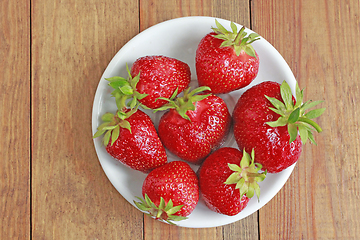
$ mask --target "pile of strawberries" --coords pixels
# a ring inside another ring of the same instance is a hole
[[[231,116],[224,100],[217,95],[237,90],[248,86],[257,76],[260,58],[251,44],[260,39],[256,33],[247,34],[244,27],[239,31],[233,22],[229,32],[216,20],[216,27],[200,41],[196,54],[196,71],[199,88],[192,89],[188,88],[191,78],[190,68],[186,63],[166,56],[145,56],[138,59],[133,63],[131,69],[127,66],[128,78],[116,76],[106,79],[113,90],[112,95],[115,99],[118,110],[114,113],[107,113],[102,116],[103,123],[99,126],[94,138],[104,135],[103,142],[108,153],[126,166],[147,174],[142,189],[142,197],[135,203],[138,208],[159,220],[171,223],[185,219],[193,211],[201,196],[210,210],[230,216],[237,214],[245,208],[253,195],[261,196],[258,182],[264,181],[267,173],[278,173],[295,163],[301,154],[302,146],[308,140],[315,143],[312,131],[322,132],[321,128],[312,119],[321,115],[325,109],[308,110],[321,102],[310,101],[303,103],[303,92],[297,85],[295,98],[285,80],[281,85],[271,81],[266,81],[250,88],[241,95]],[[157,130],[148,115],[138,107],[155,111],[164,111]],[[238,148],[221,147],[232,128]],[[168,162],[165,149],[178,156],[179,160]],[[188,163],[199,165],[199,170],[195,173]]]

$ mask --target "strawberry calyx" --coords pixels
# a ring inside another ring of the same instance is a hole
[[[131,134],[131,128],[130,124],[126,119],[128,118],[137,111],[138,105],[136,107],[128,111],[122,110],[123,111],[118,110],[115,114],[109,112],[104,114],[101,118],[103,122],[97,129],[97,131],[92,138],[96,138],[104,134],[103,143],[106,147],[109,143],[111,138],[111,146],[118,139],[120,132],[120,128],[124,128],[129,130]]]
[[[316,109],[305,112],[307,110],[314,107],[324,101],[308,101],[303,104],[303,90],[300,89],[296,82],[295,94],[296,92],[296,101],[294,102],[292,98],[293,96],[290,87],[286,81],[283,81],[280,87],[280,91],[283,102],[282,102],[275,98],[265,96],[272,104],[274,108],[270,107],[271,110],[280,115],[280,117],[275,121],[270,122],[266,122],[269,126],[274,127],[283,126],[287,125],[289,134],[290,136],[289,143],[293,142],[300,133],[301,142],[304,144],[309,140],[316,145],[316,143],[312,131],[315,130],[319,133],[322,132],[322,128],[314,121],[312,119],[319,117],[325,110],[325,108]]]
[[[245,29],[244,25],[239,32],[235,23],[231,22],[231,27],[232,31],[229,31],[224,27],[216,20],[215,21],[217,28],[212,27],[212,30],[217,34],[213,36],[219,39],[224,40],[220,46],[221,47],[230,47],[234,48],[236,55],[239,56],[242,51],[246,51],[244,52],[250,56],[251,56],[256,58],[256,54],[254,49],[252,45],[251,44],[255,41],[260,39],[258,34],[256,33],[252,33],[248,34],[245,30]]]
[[[210,88],[206,86],[202,86],[195,89],[190,92],[190,87],[185,90],[184,91],[184,95],[181,97],[176,97],[178,93],[178,89],[176,89],[172,96],[168,99],[169,98],[160,97],[156,99],[160,99],[168,101],[168,103],[154,110],[154,112],[161,111],[169,109],[174,109],[178,112],[180,116],[187,120],[191,121],[188,115],[186,114],[188,110],[190,110],[194,111],[196,107],[196,102],[200,101],[207,98],[207,97],[211,95],[212,94],[196,94],[205,91],[210,91]]]
[[[119,76],[109,77],[111,78],[105,78],[105,80],[110,81],[108,85],[114,89],[111,94],[115,98],[116,104],[118,109],[123,109],[124,107],[128,107],[133,108],[138,104],[142,105],[143,108],[144,106],[140,103],[137,101],[144,98],[149,94],[143,94],[139,93],[136,89],[136,86],[140,79],[140,72],[137,76],[133,77],[132,76],[130,70],[127,64],[126,63],[126,68],[128,73],[128,77],[127,79]]]
[[[250,156],[244,149],[243,152],[243,156],[240,162],[240,166],[236,164],[228,164],[228,166],[233,172],[227,179],[223,184],[236,184],[235,189],[239,189],[241,198],[245,194],[247,198],[251,198],[256,194],[259,201],[260,193],[260,187],[257,183],[263,181],[266,177],[267,171],[263,172],[258,172],[262,169],[262,165],[254,162],[254,156],[255,154],[253,149]]]
[[[135,205],[142,211],[143,211],[148,215],[155,218],[155,219],[166,222],[170,224],[175,225],[172,221],[179,221],[187,219],[187,217],[175,215],[174,214],[178,212],[184,205],[182,205],[174,206],[172,200],[170,199],[167,204],[162,196],[160,200],[159,206],[156,206],[151,200],[146,193],[145,196],[145,200],[141,198],[137,197],[135,197],[141,201],[139,202],[134,201]]]

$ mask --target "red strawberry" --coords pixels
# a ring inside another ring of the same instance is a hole
[[[155,109],[167,103],[165,100],[155,100],[160,97],[170,98],[176,89],[178,89],[178,93],[182,92],[189,84],[191,80],[191,76],[190,67],[182,61],[164,56],[145,56],[147,57],[142,57],[136,60],[132,66],[131,71],[132,78],[139,75],[139,81],[136,87],[137,91],[142,94],[147,94],[147,96],[139,101],[148,108]]]
[[[254,148],[257,157],[256,161],[262,164],[263,168],[272,173],[280,172],[295,163],[298,159],[302,150],[302,144],[308,140],[315,143],[311,130],[322,131],[320,127],[311,119],[320,116],[325,109],[318,109],[310,111],[305,114],[305,110],[317,105],[320,101],[302,103],[303,97],[303,93],[296,84],[296,104],[289,86],[285,81],[281,85],[275,82],[267,81],[259,84],[247,90],[239,99],[236,105],[233,113],[234,125],[234,135],[239,148],[248,151]]]
[[[99,126],[97,133],[95,133],[94,138],[98,137],[105,133],[104,142],[108,153],[119,161],[133,169],[141,171],[145,173],[150,172],[151,170],[163,165],[167,162],[167,158],[165,150],[158,136],[155,128],[149,116],[137,109],[131,109],[133,110],[119,111],[115,114],[107,113],[103,115],[102,120],[105,122]]]
[[[139,209],[147,212],[152,216],[159,220],[165,221],[172,224],[172,221],[177,221],[186,219],[189,214],[193,211],[199,200],[199,192],[198,179],[195,173],[186,162],[178,161],[173,161],[150,172],[144,181],[142,189],[142,194],[145,200],[138,198],[141,202],[134,202]]]
[[[182,61],[164,56],[146,56],[140,58],[135,61],[130,71],[127,64],[128,79],[117,76],[106,79],[114,90],[112,94],[115,98],[118,109],[122,109],[125,107],[133,108],[140,102],[143,108],[149,108],[153,109],[158,108],[168,102],[164,100],[157,100],[159,97],[170,98],[177,88],[178,93],[182,92],[189,84],[191,80],[191,76],[190,67]]]
[[[212,94],[204,95],[203,94],[195,95],[194,94],[209,89],[206,87],[202,87],[196,89],[189,93],[189,89],[185,90],[184,96],[170,102],[161,109],[172,108],[167,112],[160,119],[158,128],[159,136],[165,147],[180,158],[195,164],[198,164],[216,148],[222,144],[229,130],[231,122],[231,117],[225,102],[219,97]]]
[[[232,216],[237,214],[243,210],[247,205],[250,198],[256,193],[258,199],[260,195],[260,188],[257,182],[263,181],[266,176],[266,172],[258,173],[262,168],[261,164],[254,163],[254,151],[251,156],[245,152],[241,153],[238,149],[227,147],[219,149],[210,155],[202,164],[198,171],[200,191],[206,205],[213,211]]]
[[[244,87],[248,85],[254,80],[257,75],[259,66],[259,57],[251,44],[253,42],[259,39],[256,33],[247,34],[244,27],[238,32],[235,24],[231,23],[232,32],[226,30],[217,20],[216,22],[217,28],[213,28],[214,32],[207,34],[200,42],[196,54],[196,69],[198,81],[200,86],[210,86],[212,93],[227,93]]]

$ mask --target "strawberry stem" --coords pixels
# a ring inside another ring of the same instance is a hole
[[[177,97],[175,100],[175,96],[174,96],[169,99],[161,97],[157,99],[160,99],[168,101],[168,103],[159,108],[155,109],[154,112],[167,110],[170,109],[174,109],[178,112],[180,116],[187,120],[191,121],[189,117],[186,113],[187,113],[188,110],[195,110],[195,106],[196,102],[200,101],[206,98],[212,94],[208,94],[194,95],[196,94],[205,91],[210,91],[210,88],[206,86],[202,86],[193,90],[190,93],[190,87],[185,90],[184,92],[184,96],[182,97]]]
[[[254,162],[255,160],[255,153],[253,148],[251,156],[243,149],[243,156],[240,162],[240,165],[232,164],[228,164],[229,168],[234,171],[227,179],[223,184],[236,184],[235,189],[239,189],[241,198],[245,194],[248,198],[252,198],[255,192],[259,201],[260,195],[260,187],[257,183],[263,181],[266,177],[267,171],[263,172],[258,172],[262,169],[262,165]]]
[[[187,219],[187,217],[177,215],[173,215],[176,213],[185,205],[181,205],[173,206],[172,200],[170,199],[166,205],[165,201],[163,197],[160,198],[160,202],[158,207],[153,202],[148,196],[149,195],[145,194],[145,200],[141,198],[137,197],[136,198],[141,201],[139,202],[134,201],[134,204],[142,211],[143,211],[149,215],[160,221],[163,221],[173,225],[177,225],[172,222],[173,221],[179,221]]]
[[[223,40],[221,47],[232,47],[234,50],[236,55],[239,56],[242,51],[243,53],[243,51],[250,56],[256,58],[256,54],[254,49],[251,44],[255,41],[260,39],[258,34],[254,33],[252,33],[248,35],[245,31],[245,27],[244,26],[239,30],[241,31],[237,32],[237,28],[235,24],[232,22],[231,23],[232,32],[229,31],[224,27],[216,20],[215,21],[217,28],[212,28],[215,33],[214,37]]]
[[[104,137],[103,142],[106,147],[110,141],[110,137],[111,139],[111,144],[112,146],[117,139],[118,139],[119,135],[120,128],[124,128],[129,130],[131,134],[131,128],[130,123],[125,119],[127,119],[138,110],[138,108],[139,104],[133,108],[127,111],[126,107],[125,107],[121,110],[117,110],[116,114],[109,113],[105,113],[102,117],[103,123],[97,128],[97,132],[94,134],[93,138],[96,138],[104,134],[105,134]]]
[[[242,27],[241,29],[237,34],[234,40],[235,45],[238,45],[239,46],[241,42],[242,38],[242,33],[244,32],[245,28],[246,27]]]
[[[296,97],[297,101],[295,105],[292,99],[293,97],[290,86],[284,80],[280,87],[280,90],[282,101],[279,101],[278,99],[265,96],[271,103],[274,107],[270,107],[268,108],[281,116],[275,121],[267,122],[268,125],[272,127],[278,127],[288,125],[288,130],[290,137],[289,143],[293,142],[296,138],[299,133],[301,140],[304,145],[309,138],[312,143],[316,143],[313,138],[312,131],[312,126],[318,133],[322,132],[322,128],[315,122],[310,118],[315,118],[320,116],[325,110],[325,108],[318,109],[312,110],[306,113],[305,114],[305,110],[309,109],[322,102],[318,101],[313,102],[309,101],[302,104],[303,96],[303,90],[300,89],[297,83],[295,87]],[[310,125],[310,127],[305,125]]]
[[[161,219],[161,216],[163,212],[160,208],[158,212],[157,211],[156,219]]]
[[[105,78],[105,80],[110,81],[108,85],[114,89],[111,93],[113,97],[115,97],[116,104],[118,109],[121,110],[127,107],[128,107],[132,108],[138,104],[139,104],[145,108],[147,108],[137,101],[144,98],[149,94],[143,94],[139,93],[136,89],[137,83],[138,83],[140,78],[140,74],[134,77],[131,76],[130,70],[128,66],[128,64],[126,64],[126,68],[128,73],[128,77],[127,79],[119,76],[109,77],[111,78]]]

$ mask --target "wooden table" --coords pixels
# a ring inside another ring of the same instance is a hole
[[[232,239],[357,239],[360,234],[359,202],[360,198],[359,130],[360,114],[358,109],[360,76],[360,8],[358,0],[240,0],[236,1],[214,0],[191,1],[149,0],[61,0],[20,0],[16,1],[2,0],[0,4],[0,74],[1,78],[0,113],[0,239]],[[103,172],[96,155],[92,140],[91,121],[93,99],[101,75],[114,55],[124,44],[141,31],[164,20],[191,15],[203,15],[224,18],[244,25],[254,30],[270,42],[283,56],[291,68],[301,88],[305,87],[305,99],[324,99],[327,110],[318,120],[324,131],[316,136],[318,146],[307,144],[297,165],[286,185],[271,201],[257,212],[242,220],[222,227],[202,229],[190,229],[167,225],[151,219],[130,205],[113,187]]]

